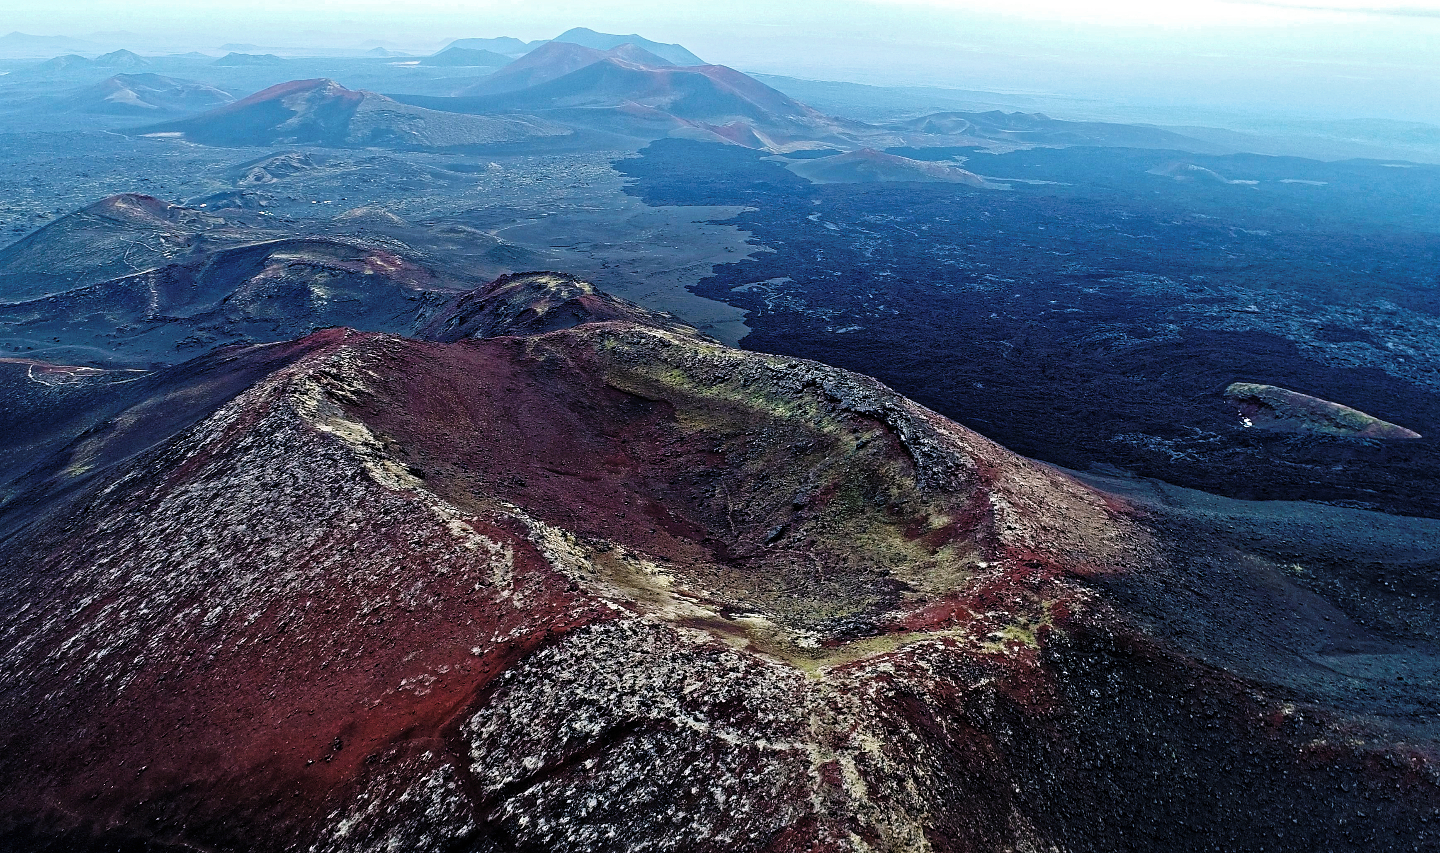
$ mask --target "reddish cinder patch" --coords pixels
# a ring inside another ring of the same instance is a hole
[[[323,91],[327,97],[338,103],[355,105],[364,99],[364,93],[347,89],[328,79],[319,78],[315,79],[289,81],[275,85],[211,112],[211,116],[243,111],[258,105],[281,100],[297,94]]]
[[[26,644],[24,670],[7,672],[5,749],[7,820],[31,820],[90,833],[102,827],[198,822],[217,844],[241,842],[259,815],[277,837],[302,837],[328,799],[405,745],[442,740],[453,721],[509,665],[575,625],[609,617],[567,590],[572,586],[513,529],[467,520],[475,534],[512,550],[507,582],[529,588],[523,609],[499,598],[486,566],[467,573],[464,564],[477,558],[453,547],[451,534],[396,493],[362,509],[378,512],[355,529],[337,528],[283,565],[256,562],[266,543],[300,535],[282,518],[239,514],[233,522],[257,525],[254,555],[220,551],[212,567],[193,567],[227,588],[231,573],[255,573],[238,591],[251,596],[248,606],[231,609],[202,578],[179,579],[179,595],[146,584],[176,585],[175,577],[113,579],[86,568],[125,558],[123,543],[95,529],[110,519],[141,519],[146,507],[212,478],[234,459],[226,447],[211,447],[150,486],[91,507],[57,540],[36,542],[49,556],[7,587],[6,611],[21,614],[0,650],[13,654]],[[224,533],[198,520],[176,548],[209,550]],[[357,583],[350,563],[366,556],[373,580]],[[22,601],[46,600],[47,613],[34,615]],[[305,583],[288,587],[275,576],[301,575]],[[420,571],[415,580],[396,582],[393,572]],[[142,609],[161,601],[167,612],[146,615]],[[172,637],[161,649],[151,647],[156,633]],[[338,484],[315,484],[331,494]]]

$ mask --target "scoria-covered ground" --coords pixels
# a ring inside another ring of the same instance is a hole
[[[1115,496],[1016,455],[858,375],[799,359],[739,352],[561,276],[509,278],[453,304],[421,341],[334,328],[289,344],[240,348],[152,375],[139,403],[94,386],[116,414],[64,430],[0,508],[0,845],[17,850],[594,851],[1425,850],[1440,814],[1433,699],[1434,590],[1394,600],[1355,589],[1323,556],[1324,536],[1278,546],[1228,518]],[[57,405],[102,379],[79,373],[44,390]],[[1408,569],[1423,577],[1428,553],[1418,544]],[[1344,674],[1319,662],[1347,654]],[[1381,532],[1380,550],[1410,534]]]

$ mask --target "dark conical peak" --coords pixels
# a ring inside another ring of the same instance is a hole
[[[450,343],[467,338],[483,338],[542,334],[583,324],[621,321],[699,336],[698,331],[669,314],[656,312],[599,291],[593,284],[567,274],[552,272],[528,272],[502,276],[490,284],[457,298],[420,331],[418,338]]]

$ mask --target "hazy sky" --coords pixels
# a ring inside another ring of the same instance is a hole
[[[507,35],[544,39],[574,25],[682,43],[708,60],[756,71],[863,82],[932,84],[959,88],[1090,96],[1139,104],[1183,104],[1287,112],[1303,116],[1414,119],[1440,124],[1440,0],[1098,0],[1005,0],[999,3],[976,0],[709,0],[614,0],[603,2],[396,0],[45,0],[0,0],[0,30],[80,36],[112,30],[180,38],[192,48],[247,41],[272,46],[388,44],[399,48],[432,49],[448,38]]]

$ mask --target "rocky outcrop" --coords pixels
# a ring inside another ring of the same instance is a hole
[[[1423,437],[1418,433],[1344,405],[1270,385],[1236,382],[1227,387],[1225,395],[1237,408],[1244,426],[1283,432],[1299,432],[1344,437],[1380,439],[1418,439]]]

